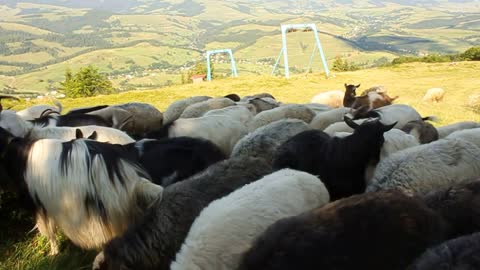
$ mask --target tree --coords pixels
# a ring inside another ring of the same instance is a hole
[[[62,87],[61,90],[63,90],[66,96],[74,98],[81,97],[89,97],[94,96],[100,94],[109,94],[115,91],[111,82],[103,75],[99,73],[98,68],[91,65],[80,68],[80,70],[75,74],[69,69],[66,70],[65,77],[65,81],[61,83]]]
[[[183,73],[181,78],[182,84],[188,83],[192,83],[191,82],[190,78],[194,75],[208,74],[207,73],[207,66],[205,62],[201,61],[202,62],[198,62],[190,69],[189,69],[185,76]],[[211,59],[210,63],[212,78],[218,77],[216,76],[214,76],[214,71],[215,69],[213,61]]]
[[[463,57],[468,60],[475,61],[479,61],[480,59],[480,46],[476,46],[478,47],[473,47],[469,49],[463,53]]]

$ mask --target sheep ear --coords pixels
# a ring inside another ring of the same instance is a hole
[[[76,135],[75,133],[76,139],[80,139],[84,138],[83,134],[81,130],[77,128],[76,131]]]
[[[392,123],[394,124],[387,125],[383,125],[383,131],[386,132],[394,128],[395,126],[398,122],[399,121]]]
[[[141,178],[136,184],[135,187],[134,192],[136,200],[136,205],[140,211],[144,211],[156,202],[162,200],[163,191],[163,187],[155,184],[145,178]]]
[[[346,124],[350,127],[355,130],[356,129],[359,127],[359,126],[360,125],[355,122],[350,118],[346,116],[344,116],[344,120]]]
[[[93,140],[97,140],[98,136],[97,132],[95,131],[87,138]]]
[[[358,88],[362,85],[360,84],[359,84],[354,87],[357,88]]]
[[[346,89],[348,85],[347,84],[346,82],[344,85]]]

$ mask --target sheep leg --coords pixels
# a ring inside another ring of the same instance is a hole
[[[48,238],[50,245],[51,249],[49,255],[53,256],[58,254],[59,252],[59,246],[57,241],[56,238],[55,231],[56,233],[55,225],[53,220],[42,213],[38,213],[37,216],[37,227],[41,235],[42,235]]]
[[[92,267],[93,270],[98,270],[103,268],[101,267],[105,267],[104,264],[105,256],[104,258],[104,253],[102,250],[95,258]]]

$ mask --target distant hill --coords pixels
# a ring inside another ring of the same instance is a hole
[[[453,53],[463,51],[472,46],[480,44],[480,1],[442,0],[431,1],[397,0],[384,1],[374,0],[341,0],[335,1],[287,0],[165,0],[36,0],[24,1],[0,0],[0,91],[4,87],[26,91],[42,92],[57,87],[63,71],[67,66],[76,67],[92,63],[100,66],[101,71],[109,74],[118,88],[129,89],[156,87],[177,82],[181,70],[202,59],[204,50],[218,48],[233,48],[241,73],[256,74],[270,73],[280,49],[280,24],[312,22],[317,24],[326,55],[330,62],[338,55],[361,66],[373,66],[403,54]],[[306,72],[314,43],[311,33],[296,32],[289,35],[289,50],[293,72]],[[218,57],[217,72],[228,73],[228,66],[225,59]],[[321,70],[319,57],[314,57],[312,67],[315,72]],[[111,57],[94,58],[102,50],[109,50]]]

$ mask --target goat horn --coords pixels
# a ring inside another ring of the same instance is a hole
[[[17,101],[20,101],[20,99],[16,97],[12,96],[2,95],[0,95],[0,100],[5,99],[13,99]]]
[[[1,104],[1,100],[4,99],[13,99],[19,101],[21,100],[16,97],[12,96],[0,95],[0,112],[3,111],[3,106]]]

